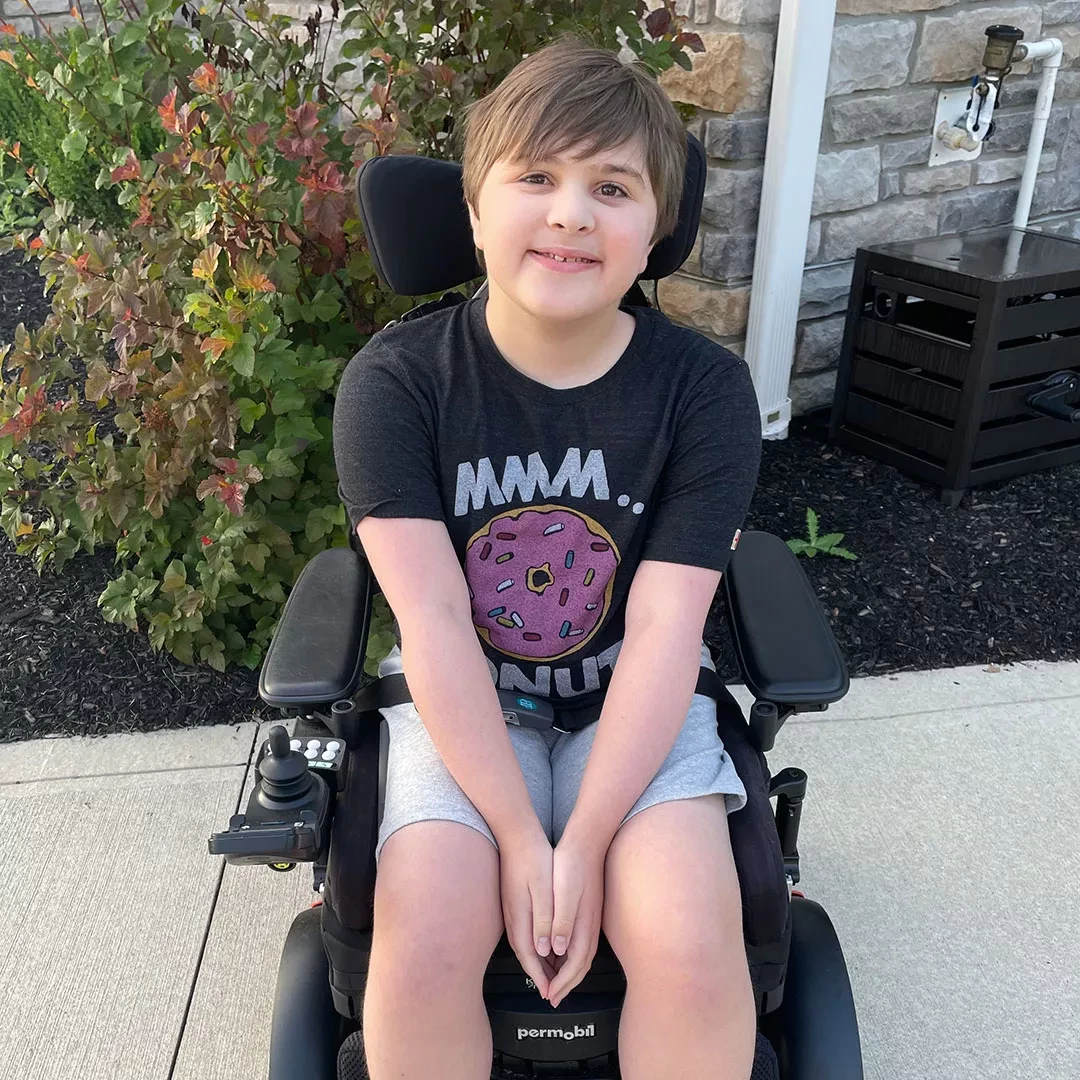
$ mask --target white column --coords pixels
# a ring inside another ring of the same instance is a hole
[[[752,374],[762,413],[763,438],[785,439],[792,410],[788,394],[807,241],[837,0],[783,0],[779,23],[746,347],[746,359]]]

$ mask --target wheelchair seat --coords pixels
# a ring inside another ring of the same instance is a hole
[[[233,815],[229,830],[211,837],[210,850],[232,863],[265,863],[282,870],[310,861],[319,900],[293,921],[280,964],[271,1041],[270,1080],[347,1080],[362,1067],[360,1020],[371,942],[377,840],[385,778],[388,731],[378,709],[409,698],[403,675],[368,680],[363,671],[371,607],[378,585],[353,533],[349,545],[323,550],[304,567],[289,595],[260,672],[259,696],[294,721],[291,748],[283,728],[274,728],[257,756],[258,781],[246,814]],[[758,1067],[781,1080],[862,1080],[861,1053],[845,964],[827,914],[792,888],[801,879],[797,838],[807,776],[795,767],[771,776],[766,757],[788,715],[824,709],[848,692],[848,674],[827,618],[794,555],[777,536],[753,530],[744,532],[721,582],[727,624],[746,685],[755,699],[747,719],[729,690],[716,679],[718,733],[747,790],[748,804],[727,819],[741,892],[744,939],[758,1017]],[[617,1030],[626,977],[602,932],[596,958],[583,980],[555,1011],[535,992],[503,934],[486,971],[484,985],[495,1049],[492,1077],[563,1075],[618,1080]],[[357,172],[357,197],[362,223],[378,276],[398,295],[432,295],[482,277],[473,246],[458,164],[410,155],[371,158]],[[688,256],[696,237],[705,177],[705,150],[689,134],[687,175],[676,231],[654,247],[642,277],[652,280],[674,273]],[[307,759],[299,748],[309,738],[342,745],[336,757]],[[466,298],[447,291],[440,299],[410,310],[403,321]],[[648,304],[637,282],[623,302]],[[560,1029],[561,1038],[537,1033]]]

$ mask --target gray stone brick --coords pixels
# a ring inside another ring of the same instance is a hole
[[[718,19],[733,23],[742,24],[775,20],[779,16],[780,0],[716,0],[715,14]]]
[[[886,88],[901,85],[908,80],[908,57],[916,32],[916,22],[911,19],[882,19],[870,21],[837,23],[834,30],[826,96],[842,95],[859,90]]]
[[[42,16],[60,14],[66,14],[74,4],[74,0],[33,0],[33,6],[37,13]],[[5,10],[8,15],[32,15],[28,6],[20,0],[6,0]]]
[[[748,235],[708,232],[703,236],[701,260],[703,273],[714,280],[729,282],[750,277],[752,273],[756,240],[755,235]]]
[[[25,36],[32,38],[37,37],[37,21],[31,16],[17,16],[13,17],[5,17],[5,20],[15,27],[19,34]]]
[[[1026,156],[1021,153],[987,159],[984,155],[975,164],[975,184],[998,183],[1021,178],[1023,172]],[[1058,154],[1054,152],[1044,152],[1040,160],[1039,173],[1052,172],[1058,165]]]
[[[831,370],[800,376],[792,379],[787,393],[792,403],[792,416],[799,416],[816,408],[831,404],[835,396],[836,370]]]
[[[1040,214],[1069,211],[1080,208],[1080,106],[1075,106],[1071,130],[1061,150],[1059,164],[1055,173],[1039,178],[1036,185],[1036,197],[1033,201],[1033,214]]]
[[[1031,111],[995,113],[993,120],[994,128],[992,136],[985,144],[985,150],[997,152],[1026,152],[1032,127],[1033,115]],[[1043,145],[1044,150],[1061,148],[1068,132],[1071,106],[1063,104],[1053,106],[1048,122]]]
[[[1080,0],[1049,0],[1043,4],[1043,16],[1044,30],[1052,25],[1064,23],[1075,23],[1080,22]]]
[[[1015,211],[1019,186],[1011,183],[1003,185],[975,187],[942,195],[940,205],[939,232],[943,234],[963,232],[982,227],[1009,223]]]
[[[1041,69],[1038,73],[1018,79],[1008,78],[1005,83],[1004,89],[999,99],[1001,109],[1023,106],[1032,106],[1036,101],[1041,78]],[[1055,84],[1054,102],[1074,100],[1080,96],[1080,70],[1070,69],[1060,69]]]
[[[744,169],[717,167],[713,166],[708,171],[700,218],[706,223],[730,232],[753,232],[756,228],[760,202],[763,173],[763,167]]]
[[[813,318],[821,318],[847,309],[854,264],[852,260],[842,263],[808,269],[804,272],[798,319]]]
[[[905,170],[902,174],[901,189],[904,195],[915,195],[954,190],[970,185],[972,170],[971,163],[961,161],[945,165]]]
[[[816,372],[836,365],[839,361],[846,317],[841,315],[800,324],[798,331],[794,367],[794,371],[798,373]]]
[[[839,144],[878,138],[885,135],[904,134],[915,131],[930,131],[935,117],[938,93],[935,88],[899,91],[895,93],[875,95],[830,102],[828,108],[828,126],[832,139]]]
[[[819,219],[811,222],[808,232],[806,249],[804,259],[804,265],[809,265],[817,261],[817,255],[820,250],[823,232],[823,222]]]
[[[881,143],[881,164],[883,169],[893,169],[916,164],[928,164],[932,147],[932,136],[928,134],[918,137]]]
[[[768,128],[767,117],[748,118],[710,118],[705,125],[705,147],[708,156],[733,161],[764,158]]]
[[[887,170],[882,172],[881,180],[880,199],[885,200],[897,196],[900,191],[900,174],[898,170]]]
[[[896,199],[830,219],[826,224],[824,240],[821,257],[824,262],[852,258],[859,247],[867,247],[885,242],[923,238],[936,234],[938,223],[938,201],[935,196],[909,199]]]
[[[880,150],[876,145],[854,149],[819,154],[816,167],[812,213],[816,215],[860,208],[878,202],[880,169]]]
[[[1053,213],[1058,212],[1059,195],[1060,189],[1055,178],[1051,176],[1044,176],[1037,179],[1034,189],[1032,203],[1029,213],[1029,220]],[[1075,194],[1070,192],[1065,197],[1065,202],[1076,201]],[[1066,209],[1072,208],[1066,205]]]
[[[911,74],[912,83],[933,82],[968,81],[977,71],[986,44],[985,29],[992,24],[1008,24],[1023,28],[1027,41],[1039,40],[1042,22],[1042,10],[1036,3],[1011,3],[999,5],[977,4],[975,10],[953,11],[925,16]]]

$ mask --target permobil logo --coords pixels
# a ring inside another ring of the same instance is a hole
[[[528,1028],[518,1027],[516,1036],[519,1041],[526,1038],[561,1038],[568,1041],[582,1037],[595,1037],[595,1024],[591,1023],[586,1026],[575,1025],[573,1029],[563,1028]]]

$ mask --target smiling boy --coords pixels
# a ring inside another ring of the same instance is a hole
[[[758,476],[761,427],[752,381],[740,358],[651,308],[623,303],[658,241],[676,230],[686,168],[686,134],[677,112],[649,74],[568,36],[526,59],[467,113],[462,186],[487,283],[471,300],[380,331],[353,359],[342,378],[333,423],[341,498],[400,629],[400,644],[380,666],[380,675],[405,671],[413,701],[382,710],[391,734],[384,811],[380,826],[373,940],[362,1023],[371,1080],[489,1077],[493,1044],[482,997],[483,972],[504,930],[523,968],[544,997],[557,1007],[588,972],[602,928],[628,978],[618,1042],[624,1080],[748,1080],[753,1060],[755,1016],[726,816],[745,806],[746,791],[716,733],[716,701],[694,692],[700,666],[715,667],[701,636],[716,589],[733,550]],[[495,687],[543,697],[571,716],[599,708],[599,718],[549,731],[508,726]]]

